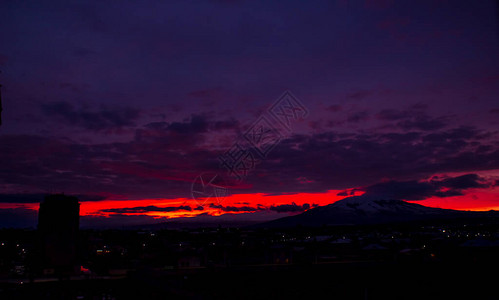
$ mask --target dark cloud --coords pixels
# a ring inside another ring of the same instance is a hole
[[[482,140],[487,139],[492,137],[496,134],[492,132],[482,132],[476,128],[468,126],[459,126],[461,127],[451,129],[444,131],[437,131],[428,134],[422,137],[424,142],[437,143],[446,143],[458,141],[462,141],[463,142],[473,140]]]
[[[368,90],[360,90],[358,91],[357,91],[347,94],[347,98],[350,99],[357,100],[361,100],[370,96],[374,94],[374,91]]]
[[[357,186],[366,186],[377,182],[382,178],[397,178],[397,180],[417,180],[431,176],[436,173],[455,172],[473,172],[477,170],[491,170],[499,168],[499,151],[489,143],[494,140],[493,133],[483,131],[470,127],[459,127],[451,129],[430,132],[382,133],[344,135],[333,132],[323,133],[306,136],[297,134],[285,140],[275,147],[270,155],[271,159],[262,162],[255,171],[259,175],[246,179],[259,191],[274,192],[278,186],[289,192],[312,192],[351,188]],[[302,184],[295,184],[297,178],[306,177],[310,181]]]
[[[146,145],[155,146],[168,151],[178,151],[187,152],[195,150],[201,150],[197,147],[204,143],[207,139],[212,138],[220,134],[220,131],[231,130],[235,132],[239,132],[239,122],[233,118],[218,120],[211,119],[206,115],[196,115],[194,114],[180,122],[154,122],[146,124],[144,127],[136,130],[135,141],[142,144],[137,146],[142,147]]]
[[[0,203],[40,203],[44,199],[47,194],[0,194]],[[80,202],[91,201],[99,201],[107,199],[105,196],[95,195],[72,195],[77,197]]]
[[[209,205],[209,207],[217,209],[220,209],[221,211],[228,212],[255,212],[260,210],[264,210],[264,207],[252,207],[247,205],[238,207],[234,206],[225,206],[217,204],[213,204],[213,203]]]
[[[438,193],[440,189],[436,186],[430,183],[426,182],[415,181],[406,181],[402,182],[398,181],[392,181],[376,184],[363,189],[366,193],[365,192],[365,196],[374,196],[382,198],[394,199],[409,200],[423,200],[432,196],[434,196]]]
[[[375,184],[359,190],[365,191],[365,196],[373,196],[383,198],[407,200],[423,200],[432,197],[446,197],[462,195],[464,194],[464,190],[472,188],[486,188],[491,186],[492,184],[476,174],[468,174],[457,177],[435,178],[428,181],[420,181],[416,180],[406,181],[391,181]]]
[[[182,122],[174,122],[170,123],[166,122],[154,122],[146,124],[143,129],[138,129],[136,133],[136,139],[140,141],[146,141],[147,139],[168,138],[172,138],[176,137],[185,139],[198,137],[202,134],[208,131],[208,122],[206,116],[194,115],[189,119],[187,119]]]
[[[351,196],[355,194],[356,189],[352,189],[348,190],[344,190],[340,192],[337,193],[338,196]]]
[[[342,106],[340,105],[331,105],[327,107],[326,106],[326,111],[334,112],[338,112],[342,110]]]
[[[144,126],[145,129],[156,130],[160,130],[165,132],[169,132],[177,134],[188,135],[195,135],[205,133],[210,130],[215,130],[234,129],[238,128],[239,124],[237,120],[233,118],[222,120],[211,120],[208,116],[204,115],[199,115],[193,114],[189,118],[185,119],[181,122],[174,122],[170,123],[166,122],[152,122],[145,125]]]
[[[349,122],[355,123],[368,120],[369,119],[369,115],[367,111],[362,111],[358,112],[352,113],[348,115],[347,120]]]
[[[115,107],[111,108],[103,107],[98,111],[92,111],[82,108],[75,108],[71,103],[63,101],[48,103],[41,106],[42,110],[48,117],[52,117],[69,125],[79,127],[93,131],[110,130],[120,129],[127,126],[134,126],[136,121],[140,114],[139,110],[129,107],[119,108]]]
[[[254,212],[259,210],[258,208],[247,206],[236,207],[234,206],[224,206],[226,207],[221,207],[219,208],[225,212]]]
[[[202,171],[218,169],[217,153],[196,147],[203,137],[195,134],[176,134],[158,125],[159,129],[141,129],[141,133],[136,136],[134,140],[125,143],[79,144],[69,140],[29,135],[0,135],[0,157],[2,157],[2,168],[0,168],[0,183],[19,186],[19,190],[25,193],[30,191],[30,185],[39,189],[82,195],[89,190],[93,190],[109,194],[143,197],[184,197],[189,190],[191,181]]]
[[[292,204],[272,205],[268,207],[258,203],[256,207],[246,206],[237,207],[233,206],[225,206],[213,204],[210,205],[211,208],[216,208],[221,210],[225,212],[249,212],[266,211],[271,210],[269,211],[274,211],[279,213],[283,213],[302,212],[312,207],[316,207],[319,205],[315,204],[309,205],[311,204],[306,203],[302,205],[298,205],[293,202]]]
[[[189,121],[188,118],[182,122],[175,122],[168,124],[166,130],[170,131],[177,134],[186,135],[192,135],[202,133],[207,131],[209,123],[207,117],[203,115],[192,115]]]
[[[393,121],[408,118],[412,117],[411,116],[411,112],[409,111],[390,109],[385,109],[376,114],[376,117],[381,120]]]
[[[472,188],[485,188],[490,186],[491,184],[481,177],[476,174],[468,174],[457,177],[445,178],[440,180],[436,180],[432,181],[434,183],[442,187],[445,187],[460,190]]]
[[[398,122],[397,125],[403,129],[408,130],[412,130],[416,129],[426,131],[430,131],[440,129],[447,125],[447,118],[442,117],[440,118],[433,118],[426,116],[417,116],[409,120],[406,120]]]
[[[445,117],[431,117],[426,114],[421,108],[413,106],[410,110],[402,110],[388,109],[382,110],[376,114],[376,118],[383,121],[387,121],[394,122],[394,125],[404,130],[413,130],[432,131],[444,128],[448,123],[449,118],[444,116]]]
[[[182,122],[155,122],[137,130],[137,134],[132,141],[96,144],[81,144],[65,139],[27,135],[0,135],[0,156],[3,160],[0,172],[0,183],[19,187],[20,191],[30,192],[30,187],[85,196],[90,189],[108,195],[125,195],[130,198],[188,197],[192,180],[202,172],[225,172],[219,166],[218,156],[226,149],[219,150],[205,144],[207,139],[222,139],[226,136],[213,128],[228,126],[215,125],[220,122],[238,127],[237,123],[230,120],[214,120],[204,116],[194,116]],[[324,192],[333,189],[344,189],[375,184],[381,178],[395,178],[400,181],[427,178],[437,173],[454,172],[472,172],[499,168],[499,152],[492,142],[496,137],[494,133],[467,126],[433,131],[344,133],[331,131],[308,135],[295,134],[277,144],[266,160],[261,161],[243,182],[252,189],[235,189],[234,192],[252,193],[256,191],[265,193]],[[297,178],[308,179],[297,184]]]
[[[152,205],[150,206],[124,208],[104,209],[100,211],[105,213],[128,214],[141,214],[151,212],[163,212],[186,211],[192,211],[193,209],[189,206],[164,207],[160,207]]]
[[[298,212],[302,212],[311,208],[311,204],[306,203],[302,205],[298,205],[294,202],[290,204],[284,204],[275,206],[273,205],[269,208],[270,210],[275,211],[281,213],[286,213],[290,212],[291,213]]]
[[[215,131],[219,130],[227,130],[225,129],[234,130],[238,130],[240,126],[240,122],[233,118],[226,120],[215,121],[211,127],[213,131],[214,129]]]

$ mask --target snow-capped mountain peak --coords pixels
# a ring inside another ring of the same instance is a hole
[[[427,207],[416,204],[406,202],[401,200],[387,199],[372,198],[360,196],[354,196],[336,202],[330,205],[328,205],[329,209],[340,210],[354,212],[362,212],[366,214],[380,213],[383,212],[387,213],[391,212],[395,213],[397,212],[426,213],[434,213],[436,209]]]

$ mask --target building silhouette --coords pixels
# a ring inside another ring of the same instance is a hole
[[[60,194],[46,196],[39,209],[38,228],[41,243],[40,252],[40,266],[44,275],[68,276],[79,272],[78,255],[79,212],[79,203],[77,197],[68,196]]]
[[[3,112],[2,102],[1,89],[2,85],[0,83],[0,127],[2,124],[2,110]]]

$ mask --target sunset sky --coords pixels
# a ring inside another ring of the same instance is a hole
[[[63,193],[80,197],[82,224],[86,226],[110,226],[161,222],[175,218],[181,222],[229,220],[238,221],[263,221],[298,213],[354,195],[366,195],[414,202],[427,206],[468,210],[499,210],[499,5],[498,1],[400,1],[380,0],[348,1],[251,1],[227,0],[164,1],[2,1],[0,5],[0,63],[3,110],[0,131],[0,227],[35,226],[38,204],[47,193]],[[235,184],[220,159],[237,144],[259,159]],[[203,202],[193,198],[197,177],[215,175],[222,179],[228,195]],[[263,118],[279,139],[267,140],[265,156],[258,156],[258,147],[249,145],[245,137]],[[300,105],[299,114],[284,127],[270,113],[284,94]]]

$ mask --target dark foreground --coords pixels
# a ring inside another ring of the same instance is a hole
[[[354,263],[343,262],[301,266],[268,266],[222,269],[200,269],[164,272],[152,271],[134,272],[128,278],[118,279],[97,279],[56,281],[52,282],[26,283],[22,286],[11,284],[2,285],[2,299],[328,299],[499,299],[499,293],[497,287],[497,264],[423,263],[425,264],[403,263],[376,263],[372,262]]]
[[[496,219],[473,221],[462,220],[440,223],[416,223],[370,226],[356,226],[284,229],[250,229],[222,228],[146,231],[80,231],[79,261],[80,271],[70,274],[47,273],[51,268],[37,269],[36,231],[2,230],[0,237],[0,299],[402,299],[499,299],[498,277],[499,257],[499,223]]]

